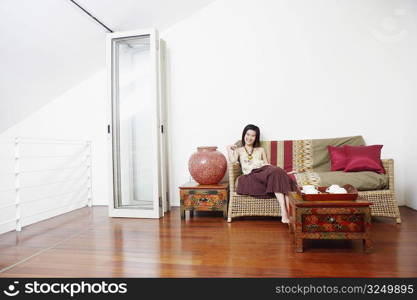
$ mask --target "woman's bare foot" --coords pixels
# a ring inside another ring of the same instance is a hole
[[[280,193],[275,193],[276,196],[278,200],[282,215],[281,216],[281,222],[284,223],[288,224],[289,222],[286,204],[286,200],[284,194]]]

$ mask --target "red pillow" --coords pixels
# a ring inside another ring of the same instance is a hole
[[[380,173],[385,174],[385,171],[382,165],[381,160],[381,150],[384,145],[360,146],[351,146],[347,145],[344,147],[346,154],[346,166],[344,170],[346,172],[371,171]]]
[[[331,171],[337,171],[344,170],[346,166],[346,152],[344,146],[337,147],[328,145],[328,150],[330,155],[331,165]]]

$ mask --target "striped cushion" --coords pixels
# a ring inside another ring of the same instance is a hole
[[[294,172],[298,173],[311,172],[317,172],[330,171],[330,158],[327,147],[329,145],[333,146],[352,145],[352,146],[365,145],[365,143],[362,136],[353,136],[349,137],[343,137],[324,139],[293,140],[275,141],[261,141],[261,145],[265,150],[269,161],[272,165],[279,166],[287,172]],[[234,145],[241,146],[241,142],[237,141]]]
[[[288,172],[302,172],[311,171],[313,166],[312,145],[312,140],[288,140],[284,141],[262,141],[261,146],[266,150],[267,156],[269,160],[272,165],[278,166]]]

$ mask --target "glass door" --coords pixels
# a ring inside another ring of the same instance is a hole
[[[116,217],[159,218],[163,213],[162,204],[163,178],[165,174],[161,160],[163,148],[161,143],[162,125],[160,119],[160,109],[162,104],[159,96],[158,39],[156,30],[148,30],[144,31],[124,32],[109,34],[107,38],[107,68],[109,72],[111,109],[109,116],[111,121],[108,129],[110,137],[109,147],[111,151],[111,201],[109,207],[109,216]]]

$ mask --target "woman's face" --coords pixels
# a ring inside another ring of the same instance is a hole
[[[245,133],[245,138],[244,138],[246,146],[247,145],[253,145],[254,141],[255,143],[256,136],[256,132],[253,130],[247,130],[246,135]]]

